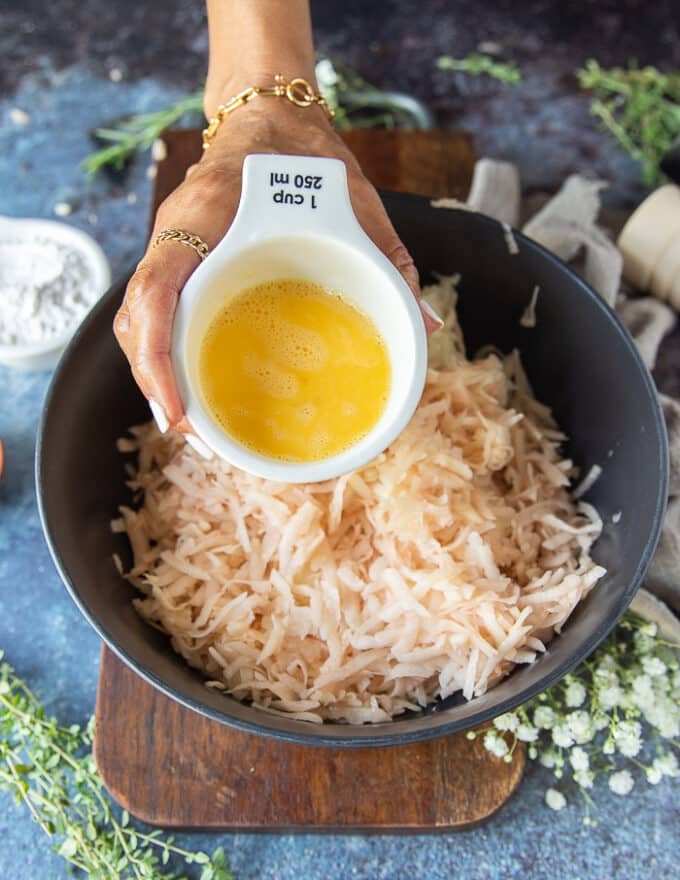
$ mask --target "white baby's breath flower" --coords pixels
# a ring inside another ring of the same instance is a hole
[[[574,771],[585,771],[589,769],[589,757],[586,751],[577,745],[569,752],[569,760]]]
[[[577,710],[568,714],[566,721],[576,743],[585,743],[593,739],[594,732],[589,712],[582,710]]]
[[[610,710],[622,704],[624,695],[621,687],[617,684],[610,684],[598,690],[598,700],[603,709]]]
[[[509,748],[504,738],[495,730],[489,730],[484,737],[483,743],[487,751],[496,756],[497,757],[503,757],[509,752]]]
[[[664,675],[667,671],[667,665],[658,657],[651,656],[651,657],[642,657],[642,666],[645,673],[653,677],[659,677]]]
[[[647,780],[650,784],[655,785],[659,783],[663,777],[663,774],[659,768],[653,765],[645,770]]]
[[[546,768],[551,769],[555,767],[557,762],[556,756],[554,752],[550,749],[540,753],[539,758],[539,763]]]
[[[672,700],[666,697],[659,699],[652,705],[643,709],[645,717],[652,726],[656,727],[660,734],[667,739],[671,739],[680,735],[680,706]]]
[[[670,680],[667,675],[662,675],[654,679],[654,690],[656,694],[670,694],[672,690]],[[676,699],[676,703],[680,701]]]
[[[555,711],[550,707],[545,705],[541,705],[536,708],[533,715],[533,722],[536,727],[540,729],[550,729],[554,727],[558,720],[558,717]]]
[[[534,742],[538,739],[539,734],[538,729],[527,723],[522,723],[517,727],[516,734],[517,738],[521,741],[529,743]]]
[[[656,646],[655,644],[654,637],[656,634],[656,630],[652,633],[650,629],[645,630],[642,626],[634,635],[634,643],[635,647],[640,654],[648,654],[653,652]]]
[[[653,767],[656,767],[664,776],[675,777],[680,776],[680,769],[676,755],[672,752],[668,752],[654,759]]]
[[[672,751],[658,755],[649,767],[634,761],[643,748],[643,731],[650,730],[640,722],[646,721],[660,737],[671,739],[680,736],[680,659],[672,651],[660,650],[655,624],[643,624],[632,629],[629,623],[621,629],[617,640],[598,652],[590,683],[570,673],[559,686],[540,695],[528,709],[505,713],[494,720],[493,727],[484,734],[484,745],[489,752],[506,761],[511,759],[512,753],[502,734],[509,732],[515,739],[529,743],[528,754],[551,772],[556,781],[570,776],[588,800],[587,790],[593,788],[601,764],[609,763],[608,784],[611,791],[620,797],[629,794],[636,784],[631,770],[617,768],[608,756],[620,755],[631,760],[644,771],[648,784],[657,785],[665,776],[680,777],[679,760]],[[553,810],[563,809],[567,803],[565,796],[557,789],[549,788],[545,795],[546,804]],[[541,736],[541,731],[549,731],[551,743]]]
[[[549,807],[553,810],[558,811],[562,809],[566,806],[566,800],[563,794],[559,791],[552,788],[546,789],[545,797],[545,801],[548,807]]]
[[[653,681],[649,674],[645,673],[637,676],[633,679],[631,683],[635,701],[637,705],[645,704],[654,699]]]
[[[578,681],[571,681],[567,687],[565,694],[565,701],[567,706],[571,708],[576,708],[582,705],[586,699],[587,693],[583,684]]]
[[[594,773],[588,770],[580,770],[574,773],[574,780],[577,785],[584,789],[589,789],[593,787]]]
[[[616,676],[617,670],[617,663],[613,656],[607,654],[600,659],[597,667],[594,672],[594,677],[597,679],[608,679],[612,676]]]
[[[552,738],[555,745],[561,748],[570,748],[574,743],[574,738],[570,729],[567,724],[563,723],[555,725],[552,729]]]
[[[635,721],[621,721],[616,726],[613,733],[615,745],[620,753],[627,757],[634,757],[639,753],[641,746],[641,726],[639,722]]]
[[[598,712],[592,716],[592,720],[593,728],[596,732],[600,732],[608,727],[610,723],[610,719],[607,715],[603,713]]]
[[[513,732],[516,731],[519,725],[519,718],[514,713],[510,712],[496,717],[493,722],[494,726],[497,730]]]
[[[635,757],[640,752],[641,746],[640,737],[630,736],[615,738],[616,747],[621,754],[626,757],[631,758]]]
[[[608,782],[609,787],[612,792],[618,795],[623,796],[627,795],[632,789],[634,785],[634,780],[631,774],[628,770],[621,770],[611,774],[609,777]]]
[[[657,694],[666,694],[672,691],[671,682],[667,672],[662,676],[657,677],[653,679],[654,689]]]

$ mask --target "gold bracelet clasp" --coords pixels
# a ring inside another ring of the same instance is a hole
[[[282,74],[277,74],[274,78],[275,82],[273,86],[264,87],[252,86],[245,89],[218,107],[215,115],[209,119],[207,127],[202,131],[203,150],[207,150],[216,136],[218,130],[225,118],[235,110],[259,96],[283,97],[296,106],[305,108],[317,103],[322,108],[332,123],[335,115],[333,109],[329,107],[324,96],[319,93],[315,93],[310,83],[299,76],[289,81]]]

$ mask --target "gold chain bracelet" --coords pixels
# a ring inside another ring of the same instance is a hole
[[[307,107],[315,104],[321,106],[331,123],[334,118],[335,114],[323,95],[319,93],[315,93],[311,85],[307,80],[298,77],[288,81],[281,73],[274,76],[275,86],[263,87],[253,86],[242,91],[217,108],[216,114],[209,119],[208,126],[202,131],[203,150],[208,149],[225,117],[240,107],[246,104],[256,97],[261,96],[283,97],[298,107]]]

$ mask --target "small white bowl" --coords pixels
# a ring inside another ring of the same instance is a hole
[[[0,221],[0,244],[4,241],[10,241],[29,248],[36,243],[36,239],[66,245],[78,251],[87,264],[92,288],[91,307],[111,285],[110,267],[103,251],[92,237],[76,228],[57,221],[37,219],[18,219],[2,217]],[[25,344],[0,344],[0,362],[8,366],[28,370],[46,370],[54,367],[85,315],[84,314],[63,333],[40,342]]]
[[[335,159],[274,155],[250,155],[244,161],[242,193],[238,212],[227,235],[192,275],[183,290],[174,321],[171,356],[175,375],[188,419],[199,439],[214,453],[245,471],[280,482],[312,482],[332,478],[365,465],[393,442],[409,421],[421,397],[427,371],[427,341],[423,319],[415,298],[400,273],[364,232],[352,211],[344,162]],[[387,346],[391,367],[391,390],[384,412],[372,430],[353,447],[335,456],[310,462],[286,462],[259,455],[229,435],[210,413],[199,384],[198,367],[200,345],[209,325],[226,301],[246,288],[277,279],[297,279],[313,282],[337,293],[372,319]]]

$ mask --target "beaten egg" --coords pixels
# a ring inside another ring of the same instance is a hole
[[[308,462],[328,458],[349,449],[369,433],[381,417],[390,392],[391,370],[387,348],[372,320],[339,295],[311,282],[281,279],[249,288],[227,300],[208,326],[199,350],[199,380],[205,403],[212,416],[229,435],[258,454],[283,461]]]

